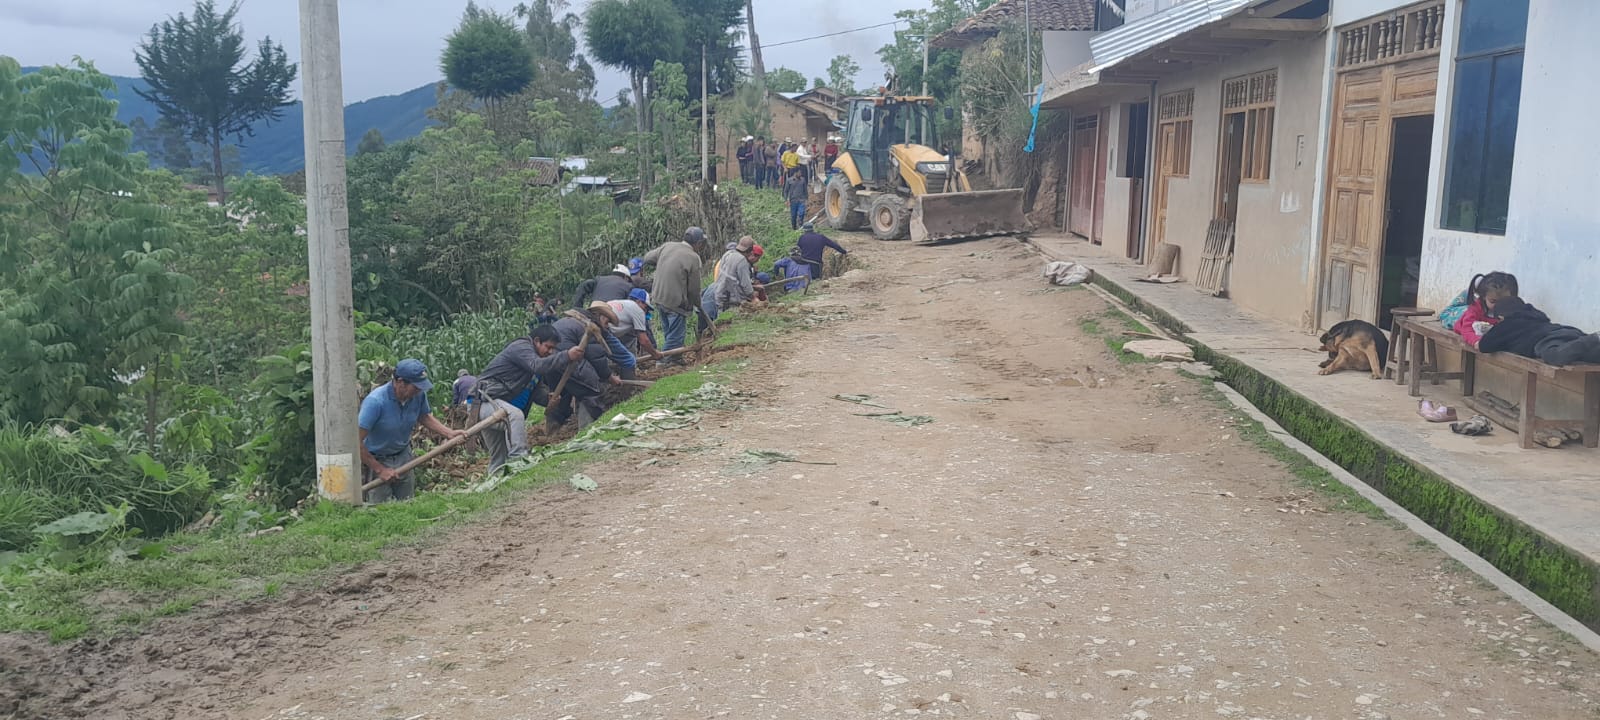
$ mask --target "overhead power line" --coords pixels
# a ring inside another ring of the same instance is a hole
[[[808,37],[774,43],[766,43],[762,45],[763,49],[799,43],[878,28],[888,26],[899,24],[907,21],[898,19],[893,21],[867,26]]]

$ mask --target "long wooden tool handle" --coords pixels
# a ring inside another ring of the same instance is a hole
[[[570,361],[556,387],[550,395],[546,407],[553,407],[556,403],[578,364],[585,361],[581,359],[575,362]],[[590,333],[586,331],[581,338],[577,348],[581,351],[585,349],[590,338]]]
[[[494,424],[505,420],[508,416],[508,411],[500,407],[489,417],[468,428],[463,435],[444,441],[423,455],[414,459],[399,467],[394,469],[394,476],[397,478],[414,469],[429,462],[443,453],[464,443],[469,439]],[[386,484],[391,481],[380,478],[362,485],[362,492],[368,491]]]
[[[652,381],[636,380],[622,380],[619,382],[623,385],[648,388],[652,386],[655,383]]]

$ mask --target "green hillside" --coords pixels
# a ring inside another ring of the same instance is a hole
[[[353,154],[361,136],[375,127],[389,143],[416,136],[430,124],[425,112],[435,105],[435,83],[428,83],[402,94],[378,97],[347,105],[345,114],[347,149]],[[302,169],[304,161],[302,108],[299,102],[286,106],[277,122],[256,124],[253,136],[245,138],[239,155],[245,170],[261,174],[286,174]],[[149,88],[142,79],[111,75],[118,87],[114,97],[119,103],[118,120],[128,125],[141,116],[152,127],[160,117],[157,109],[134,90]],[[30,66],[24,72],[38,70]]]

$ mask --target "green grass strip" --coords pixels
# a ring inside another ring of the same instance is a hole
[[[421,491],[413,500],[361,507],[326,501],[314,505],[280,533],[251,538],[180,532],[160,538],[169,551],[157,559],[102,564],[74,574],[43,570],[5,575],[0,593],[0,631],[38,631],[58,642],[89,635],[102,636],[135,630],[154,618],[180,614],[206,601],[275,596],[290,587],[311,585],[342,570],[380,557],[385,549],[431,540],[443,529],[461,525],[481,513],[521,498],[527,490],[568,477],[598,457],[588,451],[557,455],[518,474],[490,492],[476,493]],[[729,363],[664,377],[642,393],[610,409],[600,423],[619,413],[637,414],[690,393],[710,381],[726,378],[735,368]]]

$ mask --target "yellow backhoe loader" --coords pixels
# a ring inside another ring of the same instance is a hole
[[[825,189],[824,213],[831,228],[855,230],[868,225],[875,237],[884,240],[909,239],[922,245],[1026,231],[1021,188],[974,192],[952,155],[941,149],[934,135],[933,97],[885,96],[850,98],[842,148]]]

